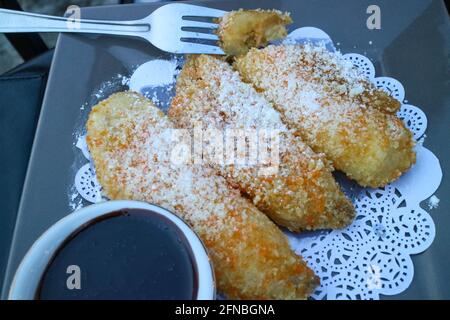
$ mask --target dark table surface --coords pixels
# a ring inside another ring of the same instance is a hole
[[[441,200],[438,208],[430,212],[436,225],[436,237],[434,242],[426,252],[413,257],[415,272],[414,281],[406,291],[398,295],[384,298],[393,299],[450,299],[450,231],[450,202],[448,197],[450,190],[450,179],[447,173],[450,168],[450,150],[449,146],[450,130],[450,30],[448,15],[442,0],[406,0],[400,1],[378,0],[345,0],[337,1],[315,0],[296,1],[296,7],[302,9],[292,13],[293,17],[304,25],[316,26],[327,32],[343,52],[354,52],[363,54],[369,57],[375,62],[377,73],[390,76],[400,80],[405,87],[409,103],[419,106],[426,113],[429,122],[425,144],[440,160],[444,175],[442,183],[436,194]],[[26,100],[27,96],[8,86],[7,92],[0,93],[0,121],[2,156],[13,154],[16,156],[8,158],[8,165],[0,170],[2,181],[8,182],[0,184],[0,191],[5,203],[0,218],[16,228],[15,240],[17,245],[13,249],[2,297],[4,298],[15,269],[26,250],[34,240],[53,220],[41,221],[34,233],[24,234],[22,230],[32,230],[29,222],[22,220],[26,217],[23,213],[16,225],[15,220],[21,187],[20,176],[24,176],[33,129],[25,129],[18,125],[23,117],[28,117],[30,113],[35,119],[40,106],[29,106],[30,110],[17,107],[20,99]],[[382,30],[368,30],[366,26],[366,8],[372,4],[380,5],[382,17]],[[24,188],[35,199],[39,199],[40,192],[48,185],[46,181],[35,181],[29,178]],[[6,262],[12,229],[0,239],[0,262]],[[264,1],[264,5],[287,9],[291,8],[293,1]],[[249,7],[259,7],[260,1],[238,2],[238,6]],[[226,7],[226,2],[220,1],[208,2],[218,7]],[[42,151],[35,146],[34,159],[42,157]],[[130,9],[130,15],[140,16],[140,9]],[[43,210],[49,206],[34,203],[36,210]],[[112,11],[108,13],[109,17],[118,19],[121,15]],[[83,58],[72,56],[73,61],[83,63]],[[101,10],[91,12],[92,17],[100,16]],[[22,124],[33,127],[36,122],[30,121]],[[59,139],[57,137],[48,137],[48,141]],[[74,41],[67,37],[63,36],[67,42]],[[7,189],[11,184],[15,189]],[[57,164],[56,169],[64,167]]]
[[[0,274],[4,274],[6,267],[7,257],[10,247],[25,176],[35,133],[53,54],[52,50],[15,68],[0,77],[0,164],[0,193],[2,197],[2,208],[0,212]],[[4,280],[2,276],[0,283]]]

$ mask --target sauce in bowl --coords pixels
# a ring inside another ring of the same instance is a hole
[[[102,216],[79,228],[59,246],[46,268],[36,293],[36,299],[50,300],[85,299],[93,300],[98,299],[195,299],[198,291],[198,270],[191,248],[183,232],[168,218],[145,209],[122,209]]]

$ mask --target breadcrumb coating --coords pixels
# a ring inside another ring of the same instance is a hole
[[[318,279],[301,258],[292,252],[285,236],[271,221],[248,201],[240,196],[238,192],[228,187],[225,180],[208,167],[194,165],[189,162],[183,163],[174,163],[171,159],[173,148],[173,125],[165,115],[148,100],[136,93],[125,92],[116,94],[92,108],[87,124],[87,143],[95,164],[96,174],[106,196],[111,199],[124,199],[146,201],[162,206],[182,217],[197,233],[206,245],[214,266],[218,289],[230,298],[251,299],[306,299],[319,283]]]
[[[246,53],[250,48],[266,46],[270,41],[284,38],[287,34],[286,25],[291,24],[292,20],[289,13],[283,13],[277,10],[245,10],[241,9],[227,13],[220,19],[217,33],[219,37],[221,46],[225,53],[231,56],[235,56]]]
[[[280,131],[279,160],[275,173],[268,176],[259,174],[262,164],[255,163],[240,165],[211,162],[210,164],[233,186],[239,188],[241,192],[251,199],[255,205],[277,223],[293,231],[337,228],[341,228],[350,224],[354,217],[354,208],[335,182],[331,172],[332,168],[323,156],[316,154],[283,124],[279,114],[272,105],[254,90],[252,86],[241,81],[238,73],[225,61],[211,56],[190,56],[178,78],[176,92],[169,111],[170,118],[179,128],[192,129],[196,124],[201,123],[205,131],[210,128],[225,132],[233,129],[276,130]],[[211,157],[207,152],[211,152],[206,145],[203,149],[205,158]]]
[[[272,102],[289,128],[296,129],[298,134],[317,152],[324,153],[332,162],[335,168],[342,171],[365,187],[381,187],[397,179],[415,163],[414,141],[411,133],[392,112],[398,109],[398,102],[375,88],[348,62],[343,59],[341,54],[327,51],[324,46],[309,45],[292,45],[272,46],[259,50],[253,49],[245,56],[237,59],[234,65],[246,81],[252,83],[256,89]]]

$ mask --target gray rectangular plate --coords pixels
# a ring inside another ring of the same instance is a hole
[[[424,253],[413,257],[415,268],[415,276],[410,288],[401,294],[391,297],[382,297],[392,299],[450,299],[450,257],[448,249],[450,242],[450,204],[448,200],[450,181],[446,173],[450,170],[450,151],[448,147],[450,123],[450,88],[449,69],[450,27],[445,7],[442,0],[406,0],[400,1],[378,0],[352,0],[330,1],[325,0],[251,1],[199,1],[195,3],[227,10],[242,8],[273,8],[290,11],[295,22],[292,28],[304,26],[315,26],[327,32],[343,52],[354,52],[364,54],[374,60],[378,74],[397,78],[404,84],[409,102],[419,106],[426,112],[429,122],[425,145],[434,152],[440,160],[444,173],[444,179],[437,194],[442,200],[439,207],[431,212],[436,225],[436,237],[432,246]],[[91,94],[105,82],[120,73],[128,76],[134,66],[165,55],[147,43],[140,40],[103,36],[62,35],[58,42],[23,192],[2,293],[5,298],[15,271],[23,256],[37,238],[50,226],[71,211],[68,205],[68,188],[73,184],[74,142],[74,131],[80,123],[80,106],[87,102],[91,108],[93,102]],[[114,20],[142,18],[164,3],[91,8],[82,11],[82,17]],[[381,7],[382,30],[368,30],[366,26],[367,8],[372,3]]]

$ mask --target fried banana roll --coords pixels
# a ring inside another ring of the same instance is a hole
[[[233,130],[241,130],[247,139],[266,131],[275,130],[279,137],[277,160],[272,173],[261,172],[265,163],[249,162],[240,165],[234,162],[226,162],[226,153],[222,159],[212,159],[213,155],[218,150],[209,148],[206,144],[211,143],[210,139],[204,138],[203,158],[213,160],[208,162],[233,186],[239,188],[241,192],[251,199],[256,206],[278,224],[294,231],[330,228],[341,228],[350,224],[354,216],[354,207],[339,188],[332,175],[332,168],[324,157],[315,153],[283,124],[279,114],[272,105],[254,90],[252,86],[241,81],[238,73],[227,63],[215,57],[203,55],[189,57],[177,80],[176,95],[169,110],[169,116],[178,127],[191,130],[200,125],[204,132],[212,132],[216,130],[224,135]]]
[[[259,47],[266,46],[270,41],[284,38],[287,34],[286,25],[293,23],[289,13],[285,13],[275,10],[242,10],[232,11],[224,15],[219,21],[218,35],[220,40],[220,45],[226,54],[233,56],[244,54],[252,47]]]
[[[297,45],[270,46],[260,50],[253,49],[246,55],[235,62],[235,67],[240,73],[244,80],[249,82],[270,101],[281,114],[283,120],[289,128],[296,129],[301,137],[317,152],[324,153],[332,162],[335,168],[342,171],[365,187],[381,187],[395,180],[415,163],[414,141],[411,133],[394,113],[398,109],[399,103],[371,85],[352,65],[343,59],[341,54],[328,52],[323,46]]]
[[[196,231],[207,247],[214,266],[218,289],[230,298],[253,299],[306,299],[318,284],[318,279],[301,258],[292,252],[285,236],[268,218],[249,202],[228,186],[225,180],[208,167],[196,165],[178,156],[177,148],[178,134],[173,130],[173,126],[167,117],[148,100],[136,93],[126,92],[115,94],[92,109],[87,124],[87,141],[95,166],[98,179],[103,188],[105,195],[111,199],[126,199],[150,202],[166,208],[183,218]]]

